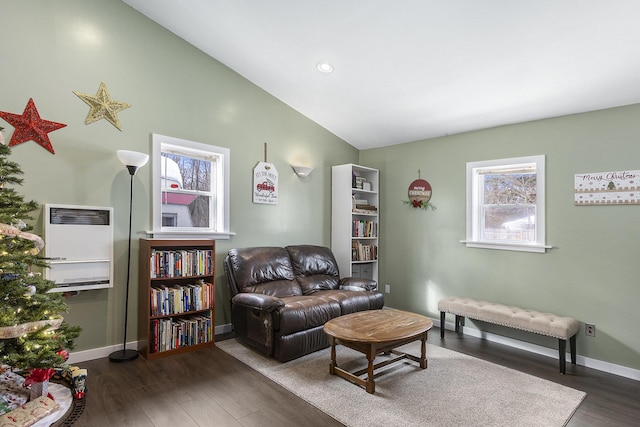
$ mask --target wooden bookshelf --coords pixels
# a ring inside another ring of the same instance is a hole
[[[138,338],[142,343],[138,351],[148,360],[159,358],[214,345],[215,297],[215,241],[194,239],[180,240],[140,239],[139,260],[139,301]]]

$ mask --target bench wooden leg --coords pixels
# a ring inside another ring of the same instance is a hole
[[[577,334],[574,334],[570,339],[570,341],[571,361],[573,365],[576,365],[577,361],[576,352],[576,340]]]
[[[465,316],[455,315],[455,324],[454,329],[456,333],[460,333],[461,329],[462,319],[463,321],[464,317]],[[440,325],[441,323],[440,329],[441,327],[440,332],[441,338],[444,338],[445,328],[445,316],[446,312],[441,311],[440,314]]]
[[[565,374],[566,372],[566,340],[562,339],[559,339],[559,365],[561,374]]]

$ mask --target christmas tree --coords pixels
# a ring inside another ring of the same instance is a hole
[[[42,277],[41,270],[48,267],[48,261],[39,254],[44,245],[41,237],[29,232],[34,228],[26,223],[33,218],[29,215],[39,207],[35,201],[25,202],[23,197],[11,187],[23,184],[22,171],[18,164],[7,159],[12,151],[8,146],[0,143],[0,364],[19,369],[47,368],[64,367],[70,350],[74,348],[74,341],[81,329],[76,326],[71,326],[62,320],[62,315],[68,312],[68,306],[62,293],[48,293],[56,284]],[[34,273],[33,268],[40,271]]]

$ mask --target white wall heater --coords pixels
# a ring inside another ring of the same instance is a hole
[[[50,268],[45,269],[45,277],[55,282],[57,286],[50,292],[66,292],[108,288],[113,287],[113,207],[105,207],[45,204],[44,208],[45,234],[45,256],[49,258]]]

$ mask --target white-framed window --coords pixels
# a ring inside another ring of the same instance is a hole
[[[157,134],[152,134],[152,172],[153,234],[155,238],[163,238],[200,237],[224,239],[230,237],[229,224],[229,196],[230,149]]]
[[[466,243],[468,247],[540,252],[546,251],[545,233],[545,155],[523,157],[473,162],[467,163],[467,230]]]

